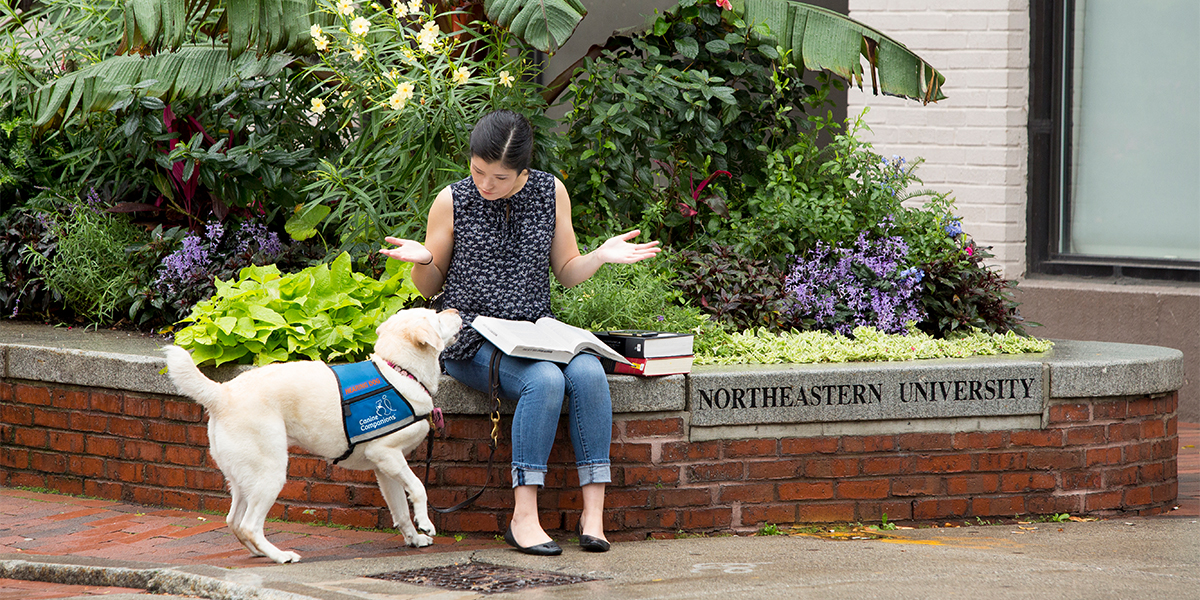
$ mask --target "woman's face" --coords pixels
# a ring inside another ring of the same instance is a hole
[[[481,195],[488,200],[495,200],[508,197],[520,190],[524,178],[514,170],[504,167],[500,161],[492,163],[487,162],[477,156],[472,156],[470,160],[471,175],[474,183]]]

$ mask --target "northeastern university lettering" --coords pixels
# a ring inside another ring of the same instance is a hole
[[[1041,364],[1006,365],[978,367],[949,367],[906,370],[894,365],[856,369],[784,369],[777,373],[716,374],[710,377],[695,372],[690,379],[693,425],[895,419],[1038,414],[1042,411],[1043,397]]]

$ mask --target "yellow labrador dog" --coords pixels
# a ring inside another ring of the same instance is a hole
[[[232,503],[226,522],[239,541],[255,555],[267,557],[281,564],[300,560],[298,553],[277,549],[263,535],[263,522],[287,479],[288,445],[297,445],[328,460],[340,459],[339,466],[357,470],[374,470],[395,526],[401,531],[408,545],[416,547],[430,546],[435,529],[428,515],[426,492],[419,478],[413,472],[404,457],[428,435],[429,423],[422,417],[384,436],[351,447],[341,401],[342,381],[326,363],[309,361],[272,364],[243,373],[227,383],[217,384],[202,374],[187,351],[176,346],[164,347],[170,376],[180,393],[201,403],[209,413],[208,434],[211,454],[229,483]],[[411,406],[413,415],[424,416],[433,409],[431,395],[436,392],[440,374],[439,354],[461,329],[462,320],[455,310],[410,309],[398,312],[377,328],[378,338],[371,361],[390,386]],[[370,405],[370,415],[362,421],[374,421],[376,413],[389,415],[397,402],[385,398]],[[410,521],[405,492],[414,510]]]

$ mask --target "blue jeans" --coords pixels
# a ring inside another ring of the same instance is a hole
[[[548,461],[557,428],[565,393],[568,397],[568,426],[581,485],[611,482],[609,453],[612,433],[612,407],[607,378],[597,356],[580,353],[568,364],[503,356],[500,365],[501,396],[509,399],[516,398],[517,404],[512,422],[512,487],[523,485],[544,485]],[[477,390],[489,393],[489,363],[495,347],[487,340],[471,360],[444,360],[446,371],[457,380]]]

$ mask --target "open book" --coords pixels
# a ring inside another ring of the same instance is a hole
[[[589,352],[625,364],[630,362],[589,331],[562,323],[550,317],[543,317],[535,323],[502,319],[478,315],[470,325],[504,353],[512,356],[563,363],[567,363],[580,352]]]

